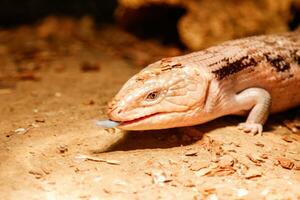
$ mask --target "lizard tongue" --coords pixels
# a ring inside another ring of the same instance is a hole
[[[97,120],[96,123],[96,125],[102,128],[108,129],[109,128],[113,128],[121,124],[118,122],[113,121],[109,120]]]

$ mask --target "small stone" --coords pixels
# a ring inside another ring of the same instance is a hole
[[[56,97],[61,97],[63,95],[59,92],[57,92],[53,95]]]
[[[249,192],[248,190],[241,188],[242,189],[237,189],[237,196],[240,198],[247,195]]]
[[[91,99],[86,102],[84,102],[84,105],[94,105],[95,103],[95,101]]]
[[[33,109],[34,114],[35,113],[38,113],[40,111],[37,109]]]
[[[23,128],[19,128],[15,130],[14,131],[14,132],[20,135],[24,134],[28,132],[28,129]]]
[[[151,172],[152,179],[154,184],[161,184],[172,181],[172,180],[165,172],[161,171],[156,171],[158,172]]]
[[[69,150],[68,149],[67,145],[61,145],[57,148],[59,153],[65,153]]]
[[[219,199],[217,195],[216,194],[212,194],[208,196],[207,195],[207,200],[218,200]]]

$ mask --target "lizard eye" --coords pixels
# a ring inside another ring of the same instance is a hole
[[[155,91],[156,92],[151,92],[147,95],[146,100],[151,101],[157,99],[158,95],[159,97],[159,92]]]

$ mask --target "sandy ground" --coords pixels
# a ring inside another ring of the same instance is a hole
[[[286,118],[293,118],[297,115],[293,111],[271,117],[263,135],[250,136],[237,130],[235,126],[244,119],[237,117],[225,117],[200,126],[158,131],[136,132],[126,132],[115,129],[103,130],[95,125],[95,120],[105,118],[106,104],[127,79],[147,64],[161,57],[180,54],[180,50],[173,47],[165,47],[154,41],[143,41],[112,27],[106,27],[93,32],[91,23],[87,18],[78,22],[70,21],[58,22],[54,19],[49,19],[40,25],[0,31],[0,60],[1,64],[0,81],[0,199],[92,199],[199,199],[300,199],[300,136],[286,128],[283,122]],[[57,29],[61,30],[61,36],[54,33]]]

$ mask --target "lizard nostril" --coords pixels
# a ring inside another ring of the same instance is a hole
[[[117,107],[112,107],[114,108],[109,108],[108,111],[108,113],[114,113],[119,114],[123,112],[123,110]]]

